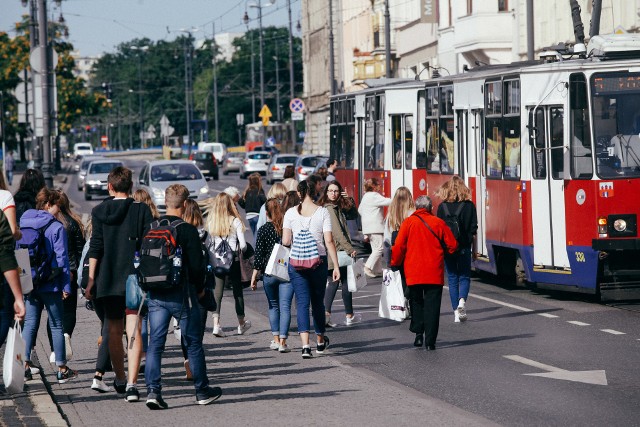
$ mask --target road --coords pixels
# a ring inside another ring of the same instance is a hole
[[[331,356],[343,365],[372,375],[383,383],[389,382],[400,386],[398,390],[413,400],[415,393],[431,402],[440,402],[452,414],[459,410],[485,420],[504,425],[636,425],[640,417],[640,369],[637,362],[640,343],[640,313],[627,305],[603,305],[572,294],[534,292],[526,289],[506,287],[474,279],[467,307],[469,321],[455,325],[447,291],[443,294],[441,322],[436,352],[413,348],[413,335],[408,330],[408,322],[398,323],[377,318],[380,280],[371,280],[368,286],[354,297],[354,308],[362,315],[363,323],[353,327],[339,326],[328,331],[331,341]],[[73,203],[81,213],[87,214],[99,201],[84,201],[76,186],[75,176],[71,176],[65,186]],[[332,417],[332,408],[323,406],[322,400],[317,400],[308,408],[314,423],[333,424],[341,421]],[[260,287],[257,292],[245,291],[245,303],[256,312],[267,316],[267,302]],[[219,181],[209,181],[210,188],[217,193],[230,185],[243,189],[247,182],[234,174],[221,176]],[[228,305],[223,317],[223,324],[229,331],[234,326],[232,306]],[[343,306],[338,292],[332,319],[340,318]],[[400,413],[397,424],[413,424],[417,419],[403,418]],[[142,162],[125,160],[126,164],[137,172]],[[260,339],[268,345],[268,336],[265,329]],[[289,342],[299,347],[298,339],[294,335]],[[429,417],[419,420],[431,425]],[[388,412],[396,410],[390,402]],[[322,374],[314,380],[322,382]]]

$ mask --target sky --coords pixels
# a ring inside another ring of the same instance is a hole
[[[245,31],[246,27],[242,19],[246,9],[250,18],[249,29],[258,28],[258,7],[251,7],[262,3],[263,26],[288,26],[287,0],[63,0],[59,8],[52,0],[47,0],[48,18],[58,20],[61,12],[69,28],[69,40],[82,56],[98,56],[104,53],[115,52],[118,45],[123,42],[146,37],[153,41],[172,40],[184,33],[179,30],[197,28],[192,34],[196,40],[211,37],[214,23],[216,33],[234,32],[241,33]],[[10,36],[15,36],[14,24],[20,21],[22,15],[28,13],[28,7],[22,7],[20,0],[0,0],[0,31],[8,32]],[[291,0],[293,34],[299,36],[296,29],[300,16],[301,0]]]

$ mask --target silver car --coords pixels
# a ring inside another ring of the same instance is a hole
[[[223,175],[227,175],[231,172],[240,172],[241,167],[244,159],[245,153],[243,152],[227,152],[223,159],[221,166]]]
[[[269,166],[271,159],[271,155],[269,152],[255,151],[245,153],[245,156],[243,160],[243,163],[240,169],[240,176],[244,178],[253,173],[259,173],[262,175],[266,175],[267,170]]]
[[[138,181],[138,187],[147,191],[151,196],[159,211],[166,212],[165,197],[165,191],[168,186],[175,184],[181,184],[188,188],[190,193],[189,197],[199,202],[211,197],[210,191],[207,182],[201,172],[191,161],[185,160],[160,160],[148,162],[141,170]]]
[[[103,156],[85,156],[80,163],[75,165],[76,172],[78,172],[77,177],[77,187],[78,191],[83,191],[85,178],[89,164],[94,160],[103,159]]]
[[[91,200],[93,196],[101,196],[108,195],[108,175],[114,168],[123,166],[122,162],[118,160],[104,159],[100,160],[94,160],[89,163],[84,182],[84,200]]]
[[[275,180],[284,180],[284,172],[286,167],[290,165],[293,166],[296,162],[298,156],[294,154],[277,154],[273,155],[272,159],[266,174],[266,180],[267,184],[271,185]]]
[[[304,180],[312,174],[313,174],[318,163],[322,160],[319,156],[315,155],[302,155],[298,157],[295,166],[295,176],[297,181],[300,182]]]

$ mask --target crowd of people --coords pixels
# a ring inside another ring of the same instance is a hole
[[[166,211],[162,216],[145,190],[133,191],[132,171],[117,166],[108,176],[109,197],[93,209],[89,223],[83,224],[63,191],[48,189],[40,172],[31,168],[23,174],[18,191],[12,196],[0,176],[0,266],[4,275],[2,306],[0,310],[0,343],[4,342],[14,318],[24,320],[24,338],[26,343],[25,380],[42,370],[30,360],[43,310],[48,314],[47,328],[51,350],[50,362],[57,366],[57,381],[62,384],[78,376],[66,363],[74,356],[71,343],[75,325],[79,286],[89,309],[94,310],[100,321],[95,373],[91,388],[100,393],[115,391],[129,402],[139,401],[138,376],[143,362],[148,408],[165,410],[168,406],[162,396],[161,366],[166,337],[172,318],[182,347],[186,377],[193,381],[197,404],[206,405],[221,397],[222,390],[209,384],[202,344],[209,312],[213,322],[213,336],[225,338],[221,312],[224,289],[232,290],[239,336],[251,328],[251,320],[245,317],[244,288],[257,289],[260,280],[268,303],[270,330],[269,349],[283,353],[291,352],[289,337],[294,297],[301,355],[305,359],[313,358],[311,320],[315,337],[315,354],[324,354],[331,343],[326,331],[339,325],[331,309],[339,287],[344,307],[344,325],[351,326],[363,320],[353,309],[352,295],[347,286],[347,266],[353,263],[358,253],[349,230],[349,220],[359,219],[371,252],[365,263],[365,274],[371,278],[381,276],[384,267],[400,271],[411,314],[410,330],[415,334],[414,345],[434,351],[438,332],[445,269],[455,322],[465,322],[470,282],[470,271],[477,220],[470,189],[455,175],[435,193],[441,202],[434,216],[430,196],[413,197],[409,188],[399,187],[392,198],[383,197],[381,182],[375,178],[367,179],[359,206],[333,174],[338,163],[330,158],[325,176],[313,175],[299,183],[285,172],[285,181],[273,185],[265,195],[259,174],[250,175],[245,191],[230,186],[201,207],[189,197],[189,191],[182,185],[170,185],[165,192]],[[14,252],[27,230],[39,230],[47,243],[51,269],[23,299]],[[169,231],[179,251],[173,252],[175,286],[159,289],[141,273],[140,264],[145,262],[144,244],[154,232]],[[292,248],[287,278],[269,274],[268,263],[277,245]],[[299,247],[312,248],[300,265],[293,262]],[[104,374],[111,369],[116,377],[111,384],[105,381]],[[248,223],[252,239],[245,238]]]

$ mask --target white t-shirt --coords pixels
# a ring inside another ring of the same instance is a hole
[[[299,214],[296,206],[287,210],[284,216],[283,223],[283,228],[291,230],[294,238],[298,233],[304,229],[308,229],[310,233],[316,241],[319,255],[326,256],[327,252],[324,243],[324,238],[323,233],[332,231],[330,214],[326,208],[320,207],[315,211],[311,217],[306,217]]]
[[[11,207],[15,207],[15,204],[14,199],[12,195],[9,191],[5,190],[0,190],[0,208],[3,212],[7,209]]]
[[[246,247],[246,242],[244,234],[242,230],[242,222],[238,218],[234,218],[234,219],[230,228],[230,231],[232,231],[229,236],[225,237],[230,247],[235,251],[240,250],[244,250]],[[223,238],[219,236],[215,236],[211,236],[214,240],[214,247],[217,247],[221,243]]]

